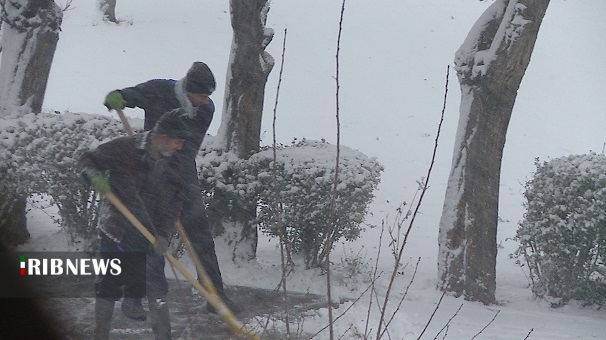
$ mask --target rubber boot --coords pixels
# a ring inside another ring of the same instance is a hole
[[[141,301],[141,299],[137,298],[124,298],[121,305],[121,310],[128,318],[139,321],[145,321],[147,317],[147,313],[143,308]]]
[[[94,340],[109,340],[109,333],[111,328],[111,324],[115,301],[112,299],[101,298],[97,298],[95,302],[95,329]]]
[[[169,311],[168,304],[162,299],[148,299],[149,310],[149,314],[152,328],[156,340],[171,340],[171,328]]]

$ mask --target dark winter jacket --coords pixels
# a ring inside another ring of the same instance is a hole
[[[184,80],[177,81],[168,79],[154,79],[135,86],[118,90],[122,95],[126,102],[126,106],[131,108],[138,107],[145,111],[144,129],[148,131],[152,129],[160,117],[165,113],[174,109],[182,107],[187,110],[190,114],[184,117],[190,130],[188,132],[191,137],[185,141],[184,147],[180,152],[191,165],[194,164],[195,158],[212,121],[215,108],[211,99],[209,105],[198,107],[193,107],[187,98],[183,85]]]
[[[93,174],[108,171],[111,190],[129,209],[152,234],[159,235],[169,239],[175,229],[175,224],[179,218],[183,204],[185,191],[184,161],[177,153],[170,157],[155,161],[147,150],[150,132],[132,136],[119,138],[98,146],[95,150],[83,154],[78,163],[79,170],[90,177]],[[103,200],[99,215],[99,228],[108,236],[116,242],[120,242],[127,232],[138,233],[127,219],[112,205]]]

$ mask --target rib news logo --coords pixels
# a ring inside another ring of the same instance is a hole
[[[87,252],[46,252],[26,251],[18,252],[0,251],[0,299],[5,298],[47,298],[51,297],[66,298],[96,297],[95,283],[102,278],[108,278],[122,284],[132,281],[137,282],[146,282],[146,264],[147,260],[145,252],[115,252],[94,254]]]
[[[19,274],[22,276],[29,275],[50,275],[54,276],[65,275],[90,275],[99,276],[112,275],[116,276],[122,274],[121,260],[117,258],[109,259],[83,258],[30,258],[20,255],[20,270]]]

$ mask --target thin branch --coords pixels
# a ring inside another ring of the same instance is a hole
[[[279,237],[282,273],[281,285],[283,290],[285,314],[285,324],[287,336],[290,338],[289,313],[288,298],[286,280],[287,272],[285,255],[285,251],[288,251],[288,247],[285,238],[286,236],[284,232],[282,217],[282,203],[280,197],[280,193],[277,175],[277,149],[276,132],[277,110],[280,88],[283,74],[286,45],[287,29],[285,29],[282,48],[281,63],[273,112],[273,122],[272,126],[273,138],[273,164],[272,173],[274,186],[275,202],[275,206],[276,226],[278,230]]]
[[[63,12],[65,12],[72,9],[72,4],[73,0],[69,0],[59,8]]]
[[[410,288],[413,283],[417,273],[419,264],[421,260],[421,257],[419,257],[416,264],[411,278],[408,285],[407,286],[404,293],[399,302],[396,308],[393,312],[390,318],[385,324],[385,329],[383,333],[381,334],[383,335],[395,317],[401,306],[404,300],[407,295]]]
[[[531,328],[530,330],[524,339],[525,340],[529,339],[531,334],[534,330],[534,328]]]
[[[493,323],[499,314],[500,312],[500,310],[498,310],[495,314],[494,316],[489,323],[482,328],[478,333],[474,335],[471,339],[472,340],[476,338],[485,330]]]
[[[444,337],[445,339],[446,334],[450,324],[454,318],[458,315],[459,311],[462,309],[463,305],[462,303],[457,310],[453,315],[447,322],[442,329],[438,332],[434,338],[434,340],[442,333],[442,331],[446,330]]]
[[[339,320],[342,317],[360,300],[369,289],[374,288],[375,280],[373,280],[369,286],[352,302],[350,306],[343,311],[344,312],[340,314],[333,320],[335,321]],[[333,324],[330,324],[323,327],[310,337],[307,339],[312,339],[318,335],[323,331],[331,326]],[[331,305],[331,302],[329,301],[328,305]],[[381,276],[380,275],[376,277],[378,278],[377,279]]]
[[[446,325],[446,330],[445,328],[444,337],[443,335],[442,340],[445,340],[448,334],[449,326],[450,325]]]
[[[445,92],[443,101],[443,105],[439,122],[432,155],[430,165],[428,169],[426,178],[422,188],[420,196],[413,214],[412,215],[408,228],[404,236],[403,244],[401,244],[392,275],[388,285],[383,305],[383,309],[377,332],[377,340],[379,340],[382,333],[381,330],[381,323],[385,316],[384,315],[389,298],[397,273],[397,264],[401,262],[402,255],[412,228],[417,216],[424,197],[427,190],[430,178],[435,161],[438,145],[438,143],[444,118],[446,107],[448,88],[448,78],[450,66],[449,64],[447,68],[445,86]]]
[[[352,329],[354,325],[352,324],[350,324],[350,325],[340,337],[338,338],[339,340],[344,338],[347,333]]]
[[[441,296],[432,313],[426,324],[424,328],[417,338],[417,339],[421,339],[422,335],[424,334],[435,315],[440,306],[443,299],[446,293],[445,291],[444,291]]]
[[[339,169],[340,147],[340,86],[339,73],[340,67],[339,63],[340,59],[340,48],[343,20],[346,0],[343,0],[342,3],[340,15],[335,60],[336,58],[336,73],[335,77],[336,89],[335,98],[336,96],[336,155],[334,180],[329,211],[330,217],[327,229],[325,243],[326,259],[325,257],[326,271],[327,297],[329,302],[328,305],[329,326],[330,334],[330,340],[334,340],[334,335],[331,286],[330,263],[330,256],[332,245],[332,235],[336,221],[336,201]]]
[[[381,248],[382,240],[385,228],[385,220],[382,220],[382,226],[380,236],[378,242],[379,245],[377,251],[377,255],[375,261],[375,266],[373,272],[372,280],[373,284],[370,297],[367,311],[365,329],[364,334],[364,338],[367,338],[370,331],[369,326],[370,316],[372,308],[373,295],[375,291],[374,282],[376,281],[379,261],[380,256],[381,252]]]

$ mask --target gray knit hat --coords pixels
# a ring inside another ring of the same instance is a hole
[[[211,70],[205,63],[201,62],[194,62],[188,71],[185,80],[185,91],[193,93],[200,93],[211,94],[216,89],[216,84],[214,76]]]
[[[163,114],[156,124],[153,130],[153,133],[162,134],[174,139],[187,139],[189,136],[189,130],[185,121],[185,117],[186,111],[182,108],[178,108]]]

